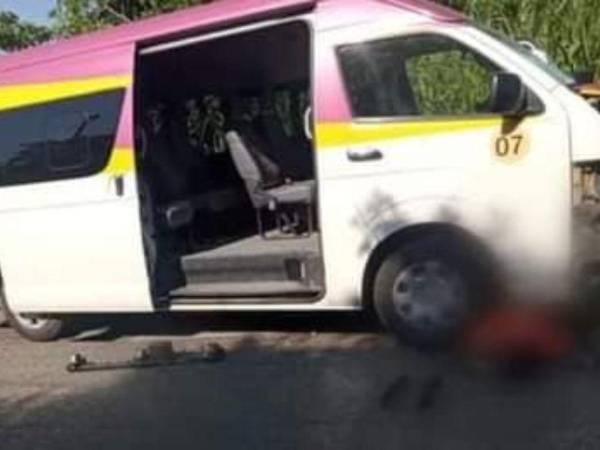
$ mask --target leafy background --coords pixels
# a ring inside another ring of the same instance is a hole
[[[483,23],[516,38],[532,40],[538,45],[548,51],[552,58],[564,69],[571,72],[586,70],[593,70],[597,77],[600,76],[600,1],[596,0],[439,0],[444,4],[463,11],[480,23]]]
[[[545,49],[563,69],[573,72],[591,68],[600,78],[600,0],[437,0],[438,2],[462,11],[479,22],[490,26],[518,38],[532,40]],[[204,0],[59,0],[48,27],[26,23],[14,14],[7,11],[0,11],[0,49],[11,51],[57,37],[75,34],[126,22],[150,15],[208,1]]]

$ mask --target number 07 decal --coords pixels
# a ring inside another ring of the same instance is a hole
[[[523,132],[519,132],[515,133],[498,135],[493,138],[492,149],[494,158],[506,163],[515,163],[520,161],[528,154],[530,146],[529,136]]]

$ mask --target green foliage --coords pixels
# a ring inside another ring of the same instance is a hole
[[[600,5],[598,0],[437,0],[439,2],[463,11],[478,22],[483,23],[516,38],[532,40],[539,46],[547,51],[554,60],[564,69],[571,72],[587,69],[595,70],[596,76],[600,76]]]
[[[51,36],[51,31],[45,27],[36,25],[20,20],[16,14],[8,11],[0,11],[0,50],[8,51],[12,51],[24,48],[48,40]]]
[[[449,51],[423,55],[407,59],[406,64],[407,75],[415,95],[418,111],[423,115],[433,116],[442,115],[466,115],[476,113],[486,109],[491,95],[490,88],[491,70],[476,60],[473,54],[458,49]]]

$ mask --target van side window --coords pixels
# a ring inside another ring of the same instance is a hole
[[[80,112],[71,112],[63,114],[49,117],[46,126],[46,152],[48,159],[48,169],[52,171],[67,171],[80,169],[86,167],[90,162],[90,156],[89,139],[83,132],[86,125],[90,119],[87,114]]]
[[[63,180],[91,175],[100,172],[108,163],[115,139],[125,91],[121,89],[87,96],[74,98],[12,110],[0,112],[0,187],[38,182]]]
[[[431,116],[457,116],[491,113],[491,87],[494,74],[499,71],[498,67],[474,51],[447,37],[438,35],[413,35],[339,47],[339,58],[354,115],[360,117]]]

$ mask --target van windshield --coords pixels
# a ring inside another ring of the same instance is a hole
[[[573,77],[562,70],[553,61],[545,61],[533,53],[520,43],[500,32],[484,26],[478,25],[474,25],[477,29],[492,37],[519,54],[534,64],[558,82],[565,85],[570,86],[574,85],[576,82]]]

